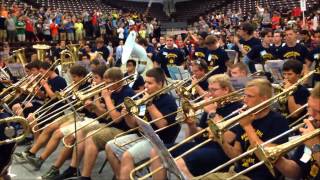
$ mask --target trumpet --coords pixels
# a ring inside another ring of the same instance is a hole
[[[196,81],[196,82],[192,84],[187,87],[185,87],[181,86],[181,87],[177,89],[177,92],[180,96],[190,99],[190,98],[192,94],[192,92],[190,92],[196,85],[205,80],[217,69],[218,69],[218,66],[214,66],[216,67],[212,67],[214,68],[208,72],[202,77]]]
[[[19,142],[25,139],[26,137],[29,133],[29,128],[28,123],[26,119],[20,116],[13,116],[15,117],[11,117],[5,118],[0,120],[0,124],[6,124],[14,122],[18,123],[22,125],[24,131],[23,132],[20,136],[13,138],[0,141],[0,145],[2,145],[12,143]]]

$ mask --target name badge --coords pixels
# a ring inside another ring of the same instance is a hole
[[[263,56],[267,54],[268,53],[264,50],[260,52],[260,55]]]
[[[304,153],[302,157],[300,159],[301,162],[306,163],[309,161],[310,161],[312,154],[312,150],[311,152],[310,148],[306,147],[304,149]]]
[[[255,67],[256,71],[263,71],[263,67],[262,64],[255,64]]]
[[[210,53],[208,56],[208,61],[211,61],[212,57],[212,55]]]
[[[163,52],[162,54],[165,56],[169,55],[168,54],[168,52]]]
[[[140,117],[144,117],[146,113],[146,105],[141,105],[139,108],[139,115]]]
[[[319,61],[320,57],[320,54],[318,53],[319,54],[314,54],[314,59],[318,59]]]

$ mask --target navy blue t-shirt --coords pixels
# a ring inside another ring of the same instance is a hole
[[[172,66],[176,65],[178,66],[182,65],[182,63],[186,60],[184,60],[182,52],[177,48],[169,49],[165,47],[161,49],[157,56],[156,61],[161,67],[164,71],[167,77],[171,77],[168,70],[167,66]]]
[[[302,106],[303,105],[307,103],[308,99],[308,98],[310,94],[309,90],[305,87],[301,85],[298,85],[297,89],[292,94],[293,98],[294,96],[295,103]],[[289,118],[288,120],[289,122],[293,122],[298,119],[306,113],[306,110],[305,110],[299,114],[301,115],[295,118]],[[289,114],[288,102],[287,101],[286,108],[286,112]]]
[[[68,85],[67,84],[64,78],[60,76],[56,76],[56,77],[52,79],[48,79],[48,84],[50,85],[53,92],[62,91],[60,90],[66,89],[64,88]]]
[[[292,159],[294,161],[297,163],[301,170],[302,176],[303,179],[314,180],[319,180],[320,178],[320,168],[317,166],[315,161],[311,158],[309,161],[305,162],[301,161],[301,159],[304,154],[306,146],[304,145],[302,145],[298,147],[293,156]],[[312,170],[313,168],[313,172]]]
[[[163,94],[153,100],[152,102],[161,113],[164,116],[171,113],[176,111],[177,109],[177,105],[175,101],[174,97],[168,94]],[[176,125],[161,131],[157,133],[164,144],[169,144],[174,143],[175,139],[176,138],[178,134],[180,129],[180,125]],[[168,125],[174,123],[176,120],[176,114],[174,114],[166,118],[167,122]],[[152,119],[147,110],[144,119],[150,122]],[[159,128],[154,124],[156,123],[152,123],[153,130],[157,130]]]
[[[139,90],[139,87],[144,86],[144,80],[142,76],[140,75],[138,75],[136,79],[132,85],[130,84],[129,86],[134,90]],[[124,76],[128,76],[128,73],[125,73]],[[133,77],[131,78],[129,79],[132,80],[135,78]]]
[[[276,59],[276,50],[273,45],[268,48],[263,47],[261,44],[259,45],[254,46],[251,50],[247,55],[248,58],[255,63],[263,64],[268,60],[272,60]]]
[[[229,58],[226,52],[221,48],[219,48],[215,50],[209,50],[206,52],[206,56],[205,59],[208,65],[208,67],[209,71],[213,69],[214,66],[218,66],[218,70],[217,68],[212,74],[221,74],[227,71],[227,67],[226,64],[229,60]]]
[[[115,92],[115,91],[111,94],[111,98],[114,104],[114,106],[118,106],[120,104],[124,102],[125,97],[130,97],[134,96],[135,93],[134,92],[131,88],[127,86],[123,86],[119,92]],[[121,121],[117,123],[113,123],[111,126],[125,131],[131,129],[123,119]],[[120,112],[121,112],[121,108],[118,108],[117,111]]]
[[[250,52],[253,47],[257,45],[261,45],[261,40],[260,40],[256,38],[252,37],[252,38],[247,41],[246,41],[242,39],[239,40],[239,43],[243,45],[243,49],[247,51],[248,52]],[[236,46],[235,49],[236,51],[240,52],[238,46]]]
[[[277,112],[270,111],[266,116],[260,119],[256,119],[252,124],[253,127],[256,131],[256,133],[262,141],[266,141],[288,130],[289,129],[288,122],[282,115]],[[275,179],[269,171],[266,166],[262,166],[257,168],[253,171],[251,171],[246,174],[244,174],[252,179],[266,180]],[[230,130],[236,134],[236,141],[240,142],[241,146],[243,152],[247,151],[250,145],[249,140],[245,132],[240,125],[238,125]],[[259,160],[253,155],[244,158],[239,161],[238,162],[235,167],[235,172],[239,172],[259,162]],[[288,137],[285,137],[275,141],[274,144],[280,144],[284,143],[288,141]]]
[[[292,47],[288,47],[287,44],[280,48],[279,53],[279,58],[284,60],[285,59],[294,59],[298,60],[304,64],[305,62],[305,60],[308,56],[308,52],[307,48],[300,44],[296,44],[296,46]]]
[[[205,59],[206,54],[207,50],[207,48],[205,47],[196,47],[194,52],[193,57],[195,59]]]
[[[108,58],[110,54],[109,49],[105,46],[104,46],[101,48],[94,47],[92,50],[92,52],[99,51],[97,52],[102,52],[103,53],[102,57],[103,55],[104,60],[108,60],[106,59]]]

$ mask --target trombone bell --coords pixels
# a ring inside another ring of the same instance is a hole
[[[46,55],[46,51],[51,48],[49,45],[41,44],[37,44],[32,46],[35,50],[36,48],[37,54],[37,56],[38,60],[43,61],[45,60]]]

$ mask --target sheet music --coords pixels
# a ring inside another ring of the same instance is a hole
[[[145,121],[136,115],[133,115],[133,116],[138,124],[143,133],[143,134],[153,145],[153,146],[157,151],[159,156],[163,163],[163,166],[169,171],[175,174],[179,179],[184,180],[185,180],[184,176],[182,175],[175,162],[173,157],[171,155],[166,147],[162,141],[148,122]]]

